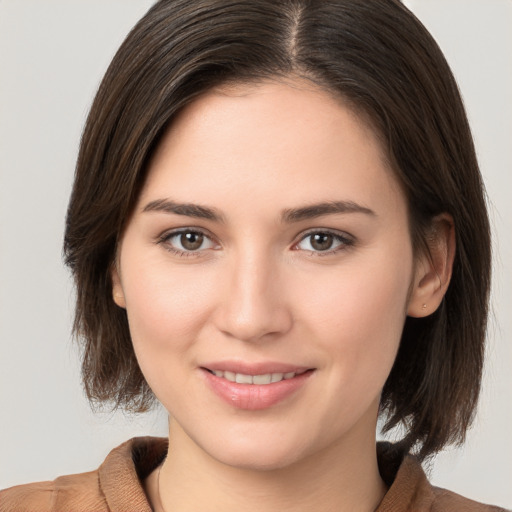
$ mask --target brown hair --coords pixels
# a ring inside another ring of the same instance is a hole
[[[251,82],[273,77],[302,76],[349,101],[359,112],[364,113],[382,139],[391,164],[405,192],[409,206],[412,237],[415,247],[425,243],[425,234],[432,218],[443,211],[453,216],[457,247],[451,284],[439,309],[426,319],[407,318],[397,358],[382,393],[381,410],[387,416],[386,431],[399,424],[407,426],[403,444],[406,448],[416,447],[421,458],[437,452],[447,443],[462,442],[472,420],[480,388],[490,280],[490,237],[483,187],[468,123],[457,85],[439,47],[420,22],[398,0],[163,0],[155,4],[127,36],[108,69],[93,104],[83,134],[67,218],[64,253],[76,281],[77,303],[74,328],[83,348],[83,380],[90,402],[108,402],[136,411],[144,411],[154,398],[139,368],[133,350],[125,311],[113,304],[110,272],[118,241],[143,184],[149,158],[176,113],[204,92],[227,82]]]

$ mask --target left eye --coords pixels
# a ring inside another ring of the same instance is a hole
[[[174,249],[180,252],[194,252],[202,250],[214,248],[215,244],[211,239],[201,232],[188,230],[179,232],[171,233],[164,238],[164,241]]]
[[[314,232],[306,235],[296,246],[298,249],[315,252],[321,252],[334,251],[344,246],[351,245],[352,241],[349,239],[339,235],[328,232]]]

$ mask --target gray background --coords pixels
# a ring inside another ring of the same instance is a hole
[[[76,350],[70,339],[73,296],[69,277],[61,262],[61,245],[65,212],[82,125],[100,79],[115,51],[130,28],[153,2],[148,0],[0,0],[0,488],[24,482],[52,479],[58,475],[95,469],[110,449],[131,436],[145,434],[166,435],[166,416],[162,410],[141,417],[126,417],[122,413],[93,415],[81,391]],[[512,507],[512,346],[510,342],[512,309],[511,151],[512,123],[512,1],[508,0],[410,0],[406,2],[438,40],[457,76],[468,110],[489,195],[494,235],[493,315],[489,335],[489,347],[482,400],[475,425],[464,448],[441,454],[430,468],[433,482],[479,500]]]

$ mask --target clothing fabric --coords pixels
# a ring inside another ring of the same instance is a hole
[[[53,481],[21,485],[0,491],[0,512],[152,512],[141,482],[165,459],[168,443],[166,438],[140,437],[131,440],[112,450],[98,470],[84,473],[59,477]],[[382,477],[389,489],[376,512],[497,512],[505,509],[481,504],[451,492],[430,485],[420,464],[413,456],[401,453],[397,447],[389,443],[377,443],[379,469]]]

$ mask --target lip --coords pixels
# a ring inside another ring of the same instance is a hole
[[[305,366],[301,366],[278,362],[269,362],[271,361],[250,363],[236,360],[224,360],[226,361],[211,362],[203,364],[200,366],[206,370],[217,371],[228,371],[236,373],[240,373],[250,375],[260,375],[270,373],[287,373],[291,372],[298,373],[302,373],[312,368],[311,367]]]
[[[235,408],[247,410],[262,410],[273,406],[298,392],[306,383],[315,370],[307,367],[272,362],[256,363],[248,363],[236,361],[224,361],[202,365],[200,369],[210,389],[225,402]],[[291,372],[298,373],[295,377],[268,384],[240,384],[215,375],[211,371],[227,371],[249,375],[261,375],[271,373],[287,373]]]

